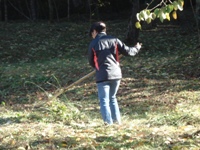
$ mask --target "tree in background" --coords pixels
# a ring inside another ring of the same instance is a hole
[[[200,0],[196,0],[196,13],[197,19],[196,17],[197,20],[198,28],[200,28]]]
[[[0,1],[0,21],[2,21],[2,15],[1,4],[1,0]]]
[[[132,3],[132,12],[129,23],[128,24],[128,28],[126,36],[126,42],[132,44],[130,43],[135,44],[138,40],[139,34],[139,30],[136,28],[134,24],[137,22],[136,14],[139,12],[139,0],[133,0]]]
[[[4,0],[4,19],[6,23],[8,20],[8,13],[7,4],[7,0]]]
[[[36,19],[36,1],[34,0],[30,0],[30,6],[31,14],[31,18],[34,22]]]
[[[42,19],[49,20],[49,22],[54,22],[56,18],[59,22],[59,17],[68,19],[73,19],[72,14],[78,14],[79,18],[85,18],[81,20],[93,21],[101,19],[104,20],[109,18],[113,19],[111,14],[122,12],[120,11],[126,10],[130,8],[131,15],[128,23],[128,27],[126,35],[126,42],[133,44],[135,44],[138,39],[139,35],[139,31],[142,27],[140,22],[145,22],[149,24],[157,18],[162,22],[165,20],[169,20],[173,17],[175,20],[177,17],[177,12],[178,10],[182,11],[184,2],[188,5],[190,5],[190,2],[196,2],[196,16],[200,19],[200,0],[139,0],[130,0],[125,2],[122,0],[71,0],[73,1],[67,0],[47,0],[42,1],[40,0],[0,0],[0,21],[4,20],[6,22],[9,20],[26,19],[34,21],[38,19]],[[131,4],[133,8],[126,6]],[[116,14],[115,17],[119,17]],[[197,21],[199,25],[200,21]],[[89,15],[89,17],[84,17]],[[107,16],[111,16],[110,18]]]
[[[53,6],[52,0],[48,0],[49,10],[49,19],[50,23],[52,23],[54,19],[54,12],[53,9],[54,11]]]

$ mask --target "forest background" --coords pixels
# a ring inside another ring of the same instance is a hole
[[[166,19],[162,21],[158,18],[149,23],[141,21],[142,29],[138,30],[135,26],[137,19],[136,14],[148,6],[151,1],[142,1],[136,0],[132,1],[112,0],[47,0],[0,0],[0,101],[0,149],[5,150],[64,149],[109,149],[117,150],[130,149],[147,150],[152,149],[177,150],[181,149],[198,150],[200,146],[200,85],[199,81],[200,71],[199,33],[197,13],[197,1],[185,0],[183,11],[177,10],[177,19],[170,15],[170,21]],[[118,99],[123,121],[122,126],[104,126],[100,114],[94,75],[72,87],[51,102],[51,98],[61,89],[73,83],[93,70],[87,63],[87,53],[88,45],[91,39],[88,35],[88,30],[92,22],[100,20],[106,21],[108,33],[119,38],[132,47],[138,41],[144,43],[141,51],[136,57],[122,57],[120,61],[123,73],[123,77],[118,94]],[[152,5],[160,7],[160,1],[156,0]]]

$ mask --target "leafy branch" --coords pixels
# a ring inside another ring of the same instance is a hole
[[[148,5],[146,9],[143,10],[136,14],[137,20],[138,20],[135,24],[136,28],[140,29],[142,28],[141,23],[141,21],[144,21],[148,23],[149,24],[154,20],[157,18],[159,18],[162,23],[165,19],[166,20],[170,21],[170,14],[172,14],[172,17],[175,19],[177,19],[177,10],[183,11],[184,0],[176,0],[172,2],[171,0],[161,0],[161,2],[153,8],[149,9],[150,5],[155,1],[153,0],[152,0],[150,4]]]

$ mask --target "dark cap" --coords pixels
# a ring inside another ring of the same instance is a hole
[[[90,28],[89,35],[91,36],[92,33],[95,29],[98,33],[102,32],[106,32],[106,24],[103,22],[96,22],[92,24]]]

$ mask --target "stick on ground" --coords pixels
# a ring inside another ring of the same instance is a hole
[[[75,82],[66,87],[63,88],[58,90],[53,96],[54,97],[49,98],[50,100],[54,100],[55,99],[64,93],[70,88],[80,83],[86,79],[90,77],[95,74],[95,70],[86,75],[81,78]]]
[[[54,96],[49,98],[51,102],[53,100],[54,100],[58,97],[64,93],[70,88],[80,83],[86,79],[90,77],[95,74],[96,71],[95,70],[86,75],[81,78],[75,82],[66,87],[59,89],[54,95]],[[121,56],[123,55],[119,55],[119,58],[123,57]]]

